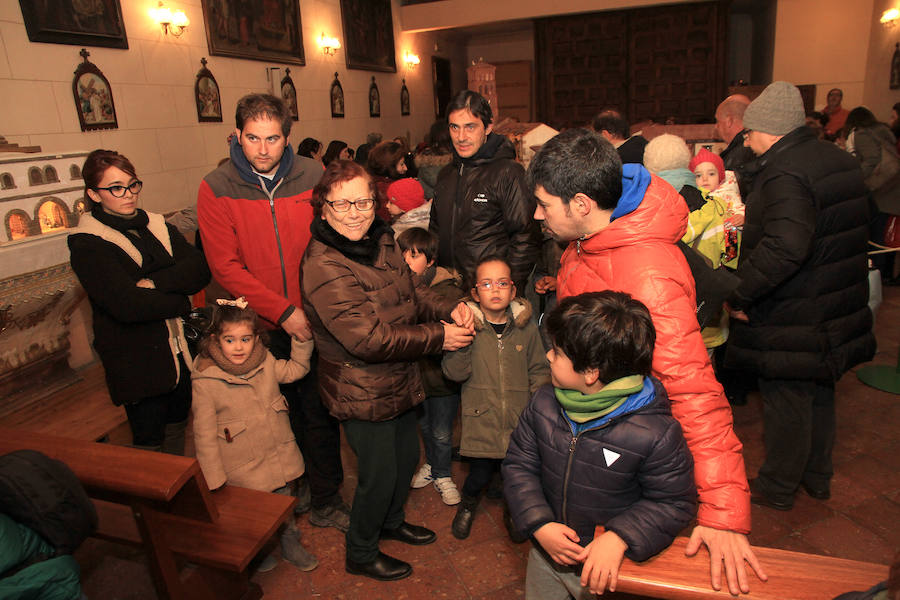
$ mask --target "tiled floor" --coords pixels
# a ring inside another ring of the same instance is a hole
[[[868,388],[850,372],[837,385],[838,434],[834,457],[836,469],[831,501],[817,501],[799,492],[793,511],[783,512],[753,506],[753,544],[888,564],[900,546],[900,439],[897,434],[900,423],[900,397]],[[314,572],[301,573],[283,561],[274,571],[252,577],[262,586],[267,599],[325,598],[370,600],[411,598],[492,599],[523,598],[525,565],[529,544],[512,545],[502,526],[500,501],[483,500],[470,539],[459,542],[450,534],[450,523],[456,509],[444,505],[433,487],[412,490],[407,506],[408,520],[434,528],[438,536],[436,543],[423,547],[409,547],[396,542],[383,542],[382,550],[414,564],[414,575],[398,582],[382,583],[344,573],[343,536],[335,530],[310,527],[305,516],[300,519],[304,541],[321,562]],[[141,600],[156,598],[139,551],[91,540],[76,554],[83,568],[84,589],[89,598]],[[900,288],[886,288],[885,299],[877,318],[878,351],[874,363],[896,365],[900,333]],[[754,475],[762,460],[760,402],[753,394],[747,406],[734,408],[736,429],[743,442],[748,473]],[[345,444],[344,459],[347,472],[344,495],[350,500],[355,483],[355,459]],[[465,464],[454,462],[454,478],[460,485],[464,478]]]

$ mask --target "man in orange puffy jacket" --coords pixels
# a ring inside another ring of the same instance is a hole
[[[527,179],[537,198],[535,217],[552,237],[570,242],[561,260],[556,287],[561,298],[586,292],[609,290],[624,291],[649,307],[658,336],[651,370],[669,392],[673,415],[680,422],[695,462],[695,475],[699,496],[698,524],[685,551],[691,556],[705,543],[711,555],[711,587],[720,589],[723,563],[730,593],[749,592],[745,560],[763,581],[766,577],[746,538],[750,530],[750,499],[740,442],[733,431],[731,410],[707,357],[696,316],[696,294],[692,275],[682,253],[676,245],[686,231],[688,206],[671,186],[639,165],[622,165],[613,146],[588,130],[573,128],[548,141],[530,163]]]

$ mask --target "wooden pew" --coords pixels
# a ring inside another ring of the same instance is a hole
[[[768,576],[768,582],[761,582],[750,572],[751,593],[739,595],[741,600],[829,600],[842,593],[855,590],[863,591],[888,578],[888,566],[824,556],[807,554],[763,547],[753,547]],[[674,600],[690,600],[714,598],[736,598],[728,593],[723,571],[723,590],[717,592],[710,587],[709,560],[705,547],[696,557],[688,558],[683,554],[689,538],[679,537],[668,549],[646,562],[638,563],[626,559],[620,570],[616,591],[654,598]]]
[[[160,598],[174,600],[253,599],[262,597],[261,588],[249,581],[247,566],[292,512],[295,498],[229,486],[210,493],[196,459],[144,451],[127,447],[83,441],[0,427],[0,455],[19,449],[34,449],[66,463],[78,477],[97,507],[99,519],[97,537],[142,546],[147,552],[155,585]]]

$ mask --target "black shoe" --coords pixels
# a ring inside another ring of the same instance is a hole
[[[814,486],[805,482],[801,482],[801,486],[810,497],[820,500],[827,500],[831,497],[829,484],[827,483],[821,486]]]
[[[790,511],[793,507],[793,497],[789,501],[777,500],[769,496],[760,489],[756,479],[751,479],[749,482],[751,493],[751,502],[758,505],[767,507],[782,511]]]
[[[467,538],[470,534],[476,511],[478,502],[478,497],[474,498],[464,495],[462,500],[458,507],[457,512],[452,522],[451,530],[454,537],[461,540]]]
[[[400,526],[395,529],[389,530],[381,530],[380,539],[390,539],[395,540],[412,545],[426,545],[436,541],[436,534],[432,531],[424,527],[415,525],[405,522],[403,522]]]
[[[347,558],[345,562],[345,570],[350,574],[366,576],[379,581],[389,581],[398,580],[409,576],[412,572],[412,568],[410,564],[400,560],[379,552],[375,560],[368,563],[358,563]]]

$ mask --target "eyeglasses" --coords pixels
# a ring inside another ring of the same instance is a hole
[[[359,212],[366,212],[373,209],[375,205],[375,199],[371,198],[363,198],[353,201],[349,200],[325,201],[335,212],[341,213],[348,212],[353,205]]]
[[[504,290],[510,288],[513,284],[512,280],[507,279],[495,280],[497,281],[489,280],[484,280],[480,281],[475,284],[477,288],[484,290],[490,290],[496,287],[497,289]]]
[[[101,191],[101,190],[109,192],[114,197],[119,198],[123,198],[128,190],[131,194],[136,195],[142,190],[142,181],[136,180],[127,186],[119,185],[115,185],[107,187],[98,187],[92,188],[96,191]]]

